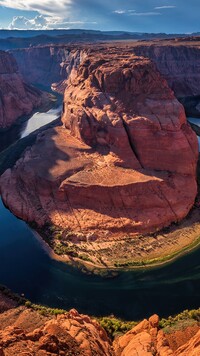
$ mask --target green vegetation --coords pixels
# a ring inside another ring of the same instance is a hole
[[[170,333],[179,330],[183,330],[188,327],[196,324],[200,322],[200,308],[198,309],[190,310],[186,310],[174,316],[170,316],[167,318],[162,318],[159,323],[159,327],[166,333]],[[118,319],[114,317],[103,317],[98,319],[100,324],[107,332],[109,336],[113,339],[117,335],[126,333],[139,323],[134,321],[125,321]]]
[[[178,314],[174,316],[170,316],[167,318],[162,318],[159,323],[159,327],[162,328],[165,333],[169,333],[174,331],[177,330],[182,330],[189,326],[191,326],[195,324],[200,322],[200,307],[199,309],[187,310],[185,310],[179,314]]]
[[[177,251],[169,255],[163,256],[164,257],[159,257],[148,260],[136,261],[118,262],[114,263],[114,266],[118,268],[135,267],[152,267],[157,265],[162,264],[169,262],[174,259],[180,256],[185,253],[189,252],[193,249],[199,246],[200,242],[200,236],[188,246],[186,246],[179,251]]]
[[[93,261],[88,255],[84,254],[80,254],[79,253],[78,258],[84,261],[90,262],[94,262]]]
[[[130,330],[135,326],[139,323],[138,322],[128,321],[123,321],[119,319],[112,317],[102,317],[104,318],[99,318],[98,320],[102,328],[104,328],[107,332],[109,336],[113,339],[116,335],[121,334],[123,334]]]
[[[42,305],[31,303],[30,301],[26,301],[25,304],[26,307],[33,310],[37,311],[42,315],[46,316],[57,315],[66,313],[66,310],[55,308],[50,308]]]

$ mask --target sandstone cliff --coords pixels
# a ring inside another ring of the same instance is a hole
[[[158,69],[163,76],[167,81],[169,86],[174,92],[177,97],[186,97],[191,96],[200,95],[200,51],[199,42],[195,43],[188,43],[186,44],[173,41],[171,44],[166,42],[162,43],[161,41],[155,44],[137,45],[133,46],[133,51],[135,54],[143,56],[151,59],[156,65]]]
[[[186,41],[181,42],[176,40],[172,41],[136,42],[126,42],[126,44],[120,43],[116,46],[123,51],[126,48],[137,55],[149,58],[154,62],[162,75],[167,81],[169,86],[174,92],[176,97],[184,97],[200,95],[200,61],[199,56],[200,54],[199,41]],[[113,43],[102,45],[98,44],[78,45],[45,45],[15,50],[11,51],[17,62],[21,73],[28,82],[40,84],[47,86],[51,85],[67,79],[73,68],[77,68],[91,51],[95,51],[97,56],[103,50],[109,50],[116,47]]]
[[[12,53],[16,60],[18,64],[20,71],[27,82],[35,84],[40,84],[46,87],[53,85],[53,89],[63,92],[65,88],[58,84],[68,78],[70,74],[73,69],[78,67],[80,63],[83,59],[85,55],[85,51],[78,48],[72,45],[65,46],[63,45],[48,45],[46,46],[41,46],[15,50]]]
[[[197,191],[196,178],[196,166],[198,154],[198,148],[196,136],[187,123],[183,107],[176,99],[166,83],[150,60],[127,53],[121,54],[117,50],[103,53],[97,59],[95,54],[88,55],[87,60],[79,67],[77,77],[72,76],[64,98],[63,127],[47,131],[39,135],[36,143],[32,148],[27,150],[13,168],[6,171],[1,178],[0,182],[3,201],[16,215],[27,221],[35,221],[39,226],[49,222],[65,228],[67,237],[69,232],[86,239],[92,235],[96,239],[112,239],[136,236],[134,234],[149,233],[168,225],[173,221],[178,221],[185,217],[193,205]]]
[[[22,78],[19,73],[17,64],[15,60],[12,55],[6,52],[0,51],[0,128],[7,128],[16,121],[16,119],[23,115],[29,114],[33,109],[41,104],[44,98],[42,93],[37,89],[30,86],[23,82]]]

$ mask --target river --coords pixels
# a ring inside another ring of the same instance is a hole
[[[121,272],[116,278],[106,279],[96,275],[89,276],[63,263],[50,258],[41,246],[40,242],[36,239],[33,232],[26,223],[16,218],[0,201],[0,259],[1,263],[0,274],[0,283],[5,285],[14,291],[24,295],[33,302],[53,307],[67,309],[75,307],[81,312],[98,316],[111,314],[129,320],[138,320],[157,312],[161,316],[167,316],[180,312],[185,309],[198,308],[200,297],[200,249],[192,252],[165,266],[144,270]],[[32,131],[29,121],[20,133],[20,138]],[[52,112],[51,118],[55,119],[59,113],[54,112],[55,118]],[[38,116],[32,117],[32,123]]]

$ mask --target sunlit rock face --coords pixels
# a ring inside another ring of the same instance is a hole
[[[196,136],[187,123],[183,107],[177,100],[166,82],[151,61],[116,48],[95,53],[88,54],[86,59],[79,67],[76,75],[72,73],[65,91],[62,120],[64,127],[46,131],[39,135],[36,144],[25,152],[13,168],[6,171],[0,181],[2,196],[5,203],[16,215],[27,221],[35,221],[40,225],[51,222],[75,233],[80,233],[86,237],[92,234],[96,239],[132,237],[136,234],[153,232],[185,217],[193,205],[197,191],[196,178],[196,166],[198,154],[198,146]]]
[[[97,356],[151,356],[155,355],[166,356],[198,356],[200,352],[200,332],[198,326],[189,326],[181,331],[174,330],[172,326],[171,334],[165,334],[159,327],[159,317],[153,314],[149,319],[145,319],[124,334],[116,334],[113,342],[106,332],[95,319],[87,315],[79,314],[74,308],[67,313],[55,316],[41,313],[31,308],[10,306],[9,310],[0,313],[0,356],[24,355],[51,356],[55,355],[66,356]],[[175,346],[178,342],[178,346],[172,348],[168,339],[174,339]],[[121,322],[114,321],[116,324]]]
[[[44,99],[42,93],[38,90],[26,84],[19,73],[17,64],[15,60],[12,55],[6,52],[0,51],[0,128],[7,128],[13,124],[16,120],[18,118],[23,115],[28,114],[36,107],[40,105]]]

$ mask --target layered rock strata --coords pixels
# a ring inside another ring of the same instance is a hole
[[[26,84],[19,73],[17,64],[15,60],[12,55],[6,52],[0,51],[0,128],[6,128],[12,125],[20,116],[29,114],[34,108],[42,104],[45,95],[35,88],[31,86]]]
[[[150,58],[156,65],[161,74],[167,81],[169,86],[174,92],[176,97],[182,98],[189,97],[191,101],[193,96],[200,96],[200,62],[199,58],[200,50],[198,40],[190,41],[185,40],[181,42],[177,40],[165,41],[128,42],[126,44],[118,43],[116,47],[113,43],[101,45],[100,44],[74,45],[43,45],[15,50],[11,51],[17,62],[20,70],[27,82],[41,84],[47,86],[64,81],[68,78],[72,70],[77,68],[83,61],[90,52],[94,52],[98,56],[101,51],[107,51],[119,48],[123,51],[128,50],[136,55]]]
[[[150,60],[127,53],[121,54],[117,51],[102,52],[97,59],[95,55],[88,55],[87,60],[79,67],[77,77],[71,76],[64,98],[63,127],[47,131],[39,135],[36,144],[25,152],[12,169],[8,169],[0,179],[2,198],[6,205],[19,217],[29,222],[34,221],[41,226],[47,223],[52,223],[87,239],[91,235],[95,238],[121,238],[137,234],[153,232],[185,217],[193,205],[197,191],[196,176],[196,166],[198,154],[198,146],[196,136],[187,123],[183,107],[175,98],[173,93]]]
[[[133,47],[133,51],[135,54],[150,58],[156,65],[158,69],[163,76],[167,81],[169,86],[174,92],[177,97],[190,97],[200,95],[200,56],[199,58],[200,51],[199,42],[190,43],[186,43],[188,44],[176,42],[177,41],[165,42],[160,41],[157,43],[148,45],[148,43],[145,45],[136,45]]]

